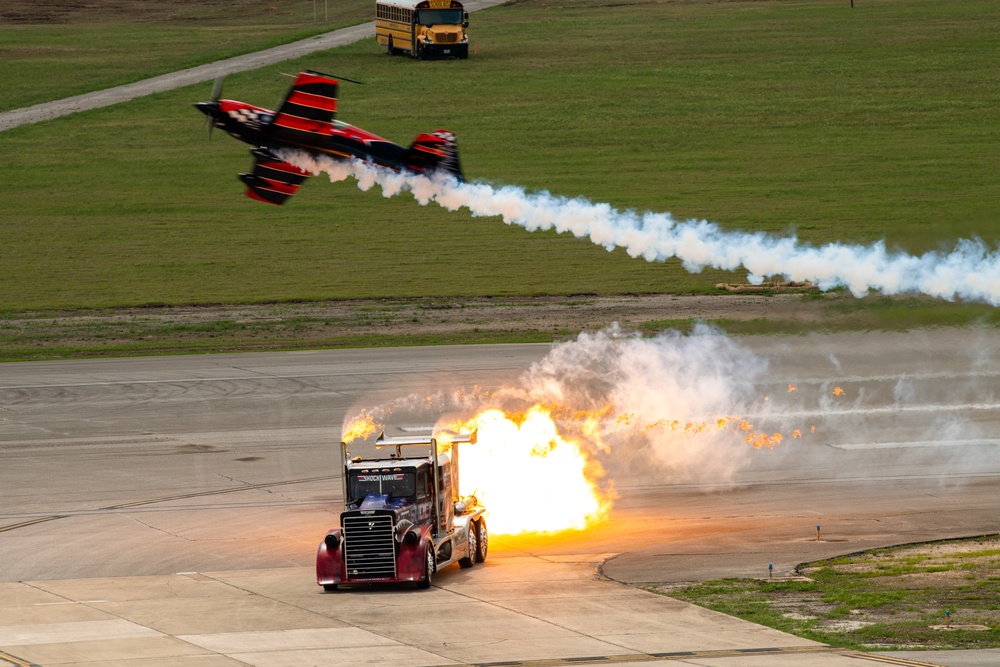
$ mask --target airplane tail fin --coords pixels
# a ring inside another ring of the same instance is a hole
[[[411,171],[430,175],[435,172],[444,172],[450,174],[459,180],[463,180],[454,134],[447,130],[436,130],[431,133],[423,133],[418,135],[408,150],[406,156],[406,167]]]

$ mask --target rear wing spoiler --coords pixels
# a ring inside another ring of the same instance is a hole
[[[384,431],[377,437],[375,444],[376,449],[395,447],[397,458],[401,458],[401,451],[403,446],[416,446],[435,447],[439,441],[445,444],[475,444],[477,440],[477,430],[469,434],[459,434],[445,433],[444,437],[424,436],[408,436],[386,437]]]

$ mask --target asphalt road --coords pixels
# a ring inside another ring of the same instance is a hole
[[[75,602],[109,600],[137,575],[167,582],[202,576],[261,595],[247,577],[267,589],[268,600],[315,607],[321,599],[310,572],[317,542],[337,520],[340,427],[345,415],[403,396],[514,382],[528,366],[548,354],[549,345],[391,349],[6,364],[0,370],[0,582],[0,592],[24,603],[23,585]],[[542,581],[569,579],[596,617],[608,617],[607,587],[623,583],[687,581],[720,576],[766,576],[768,563],[780,577],[802,561],[884,545],[1000,531],[1000,404],[993,392],[1000,369],[997,342],[986,331],[929,332],[747,339],[742,354],[770,364],[756,387],[777,407],[765,419],[816,428],[807,438],[787,439],[772,449],[746,450],[719,473],[710,451],[683,470],[607,461],[620,495],[610,520],[596,529],[555,539],[493,536],[487,568],[440,573],[437,591],[482,601],[517,584],[514,626],[527,614],[565,629],[564,589],[547,591]],[[400,609],[371,609],[355,627],[427,652],[402,664],[449,664],[506,659],[562,659],[610,655],[607,645],[652,661],[655,649],[721,651],[742,647],[789,652],[808,645],[723,625],[711,632],[698,623],[721,623],[705,616],[676,632],[693,640],[643,646],[618,639],[590,646],[576,635],[595,636],[580,628],[564,643],[446,652],[454,634],[413,641],[383,628]],[[243,621],[195,642],[232,641],[232,631],[304,631],[307,626]],[[32,615],[0,616],[0,651],[48,646],[42,643],[4,643],[3,623],[26,636]],[[824,652],[790,656],[788,664],[839,664],[859,658]],[[632,623],[662,623],[667,609],[614,598],[639,613]],[[172,637],[198,634],[189,627],[173,630],[122,612],[114,617]],[[705,653],[703,664],[778,664],[775,652],[762,663]],[[488,605],[466,620],[488,624],[495,607]],[[277,652],[249,663],[276,664]],[[107,614],[112,602],[86,604]],[[539,511],[560,499],[539,497]],[[382,599],[351,596],[352,604]],[[102,590],[82,592],[88,580]],[[418,598],[401,593],[404,607]]]
[[[345,414],[373,404],[458,383],[471,384],[488,377],[499,383],[510,379],[545,352],[546,347],[496,346],[369,351],[224,355],[4,365],[0,377],[2,432],[0,439],[0,473],[4,498],[0,527],[38,520],[43,523],[0,534],[0,558],[3,580],[158,574],[180,571],[309,564],[327,527],[338,525],[340,430]],[[178,521],[205,531],[203,540],[183,536]],[[109,551],[107,532],[116,533]]]
[[[36,525],[0,533],[3,580],[136,575],[243,567],[276,567],[309,563],[316,536],[338,520],[340,427],[346,415],[405,396],[507,384],[550,350],[546,344],[202,356],[16,364],[3,365],[0,377],[0,473],[4,498],[0,527],[37,521]],[[780,575],[809,559],[873,546],[998,531],[1000,403],[992,396],[998,372],[992,338],[974,331],[751,340],[756,355],[769,361],[770,369],[759,391],[777,403],[790,385],[808,401],[842,387],[846,400],[826,406],[801,404],[770,417],[817,433],[763,450],[705,452],[682,472],[668,467],[631,469],[628,451],[604,459],[620,495],[614,520],[600,529],[557,541],[505,538],[516,548],[543,554],[620,553],[603,566],[605,576],[627,583],[681,581],[711,577],[760,574],[771,563]],[[177,523],[191,521],[211,533],[211,540],[181,539]],[[102,547],[109,527],[119,532],[113,558]],[[721,471],[711,460],[718,454],[741,458]]]

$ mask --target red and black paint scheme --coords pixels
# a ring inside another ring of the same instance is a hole
[[[375,449],[390,448],[396,452],[389,456],[363,457],[350,455],[347,442],[342,442],[344,511],[340,515],[340,526],[329,530],[317,549],[316,568],[317,583],[326,591],[335,591],[342,585],[357,586],[415,581],[418,588],[429,588],[436,573],[456,563],[462,568],[469,568],[486,560],[488,552],[488,534],[484,509],[474,496],[460,497],[458,444],[475,444],[477,434],[451,435],[439,444],[435,437],[409,436],[386,438],[383,432],[376,441]],[[416,446],[418,455],[404,454],[404,449],[412,451]]]
[[[256,200],[281,205],[296,192],[304,180],[311,174],[282,159],[277,153],[282,150],[300,150],[315,156],[324,155],[337,159],[357,159],[383,168],[429,175],[442,172],[461,180],[462,176],[454,135],[450,131],[440,130],[418,135],[410,147],[406,148],[352,125],[336,120],[339,82],[328,75],[313,71],[305,71],[298,74],[292,87],[276,112],[242,102],[218,98],[218,86],[212,101],[194,104],[197,108],[208,116],[214,126],[253,146],[254,166],[252,173],[240,174],[239,178],[248,186],[247,195]]]

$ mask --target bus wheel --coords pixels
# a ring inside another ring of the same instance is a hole
[[[390,57],[396,54],[396,50],[393,45],[393,40],[391,36],[388,39],[387,53]]]
[[[418,42],[417,47],[417,58],[420,60],[426,60],[426,53],[424,48],[422,44]]]

